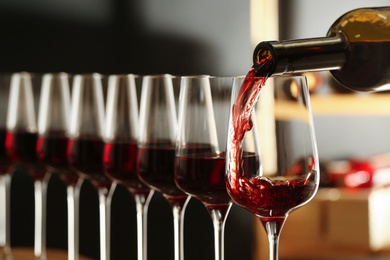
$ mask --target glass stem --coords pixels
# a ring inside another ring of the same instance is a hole
[[[109,189],[105,188],[98,188],[99,204],[99,208],[100,242],[100,260],[110,260],[110,223],[111,225],[110,219],[111,201],[117,184],[114,181]]]
[[[224,258],[224,232],[226,220],[229,211],[231,207],[231,205],[225,209],[221,210],[222,209],[209,209],[213,223],[214,231],[214,244],[215,260],[223,260]]]
[[[34,226],[35,228],[34,235],[35,233],[34,244],[34,251],[35,259],[44,260],[46,259],[46,210],[47,188],[48,184],[51,174],[47,173],[42,180],[35,180],[34,183],[35,212],[35,222]]]
[[[278,218],[278,220],[274,221],[263,221],[260,217],[260,220],[264,227],[268,238],[269,248],[269,260],[278,260],[279,246],[279,239],[281,230],[285,222],[286,218]]]
[[[268,234],[269,250],[269,259],[272,260],[278,260],[278,256],[279,242],[279,235],[275,234]],[[270,223],[271,225],[269,226],[272,226],[272,223]]]
[[[152,189],[148,194],[134,194],[134,196],[136,204],[137,220],[137,244],[138,260],[146,260],[147,258],[147,218],[148,206],[154,192]]]
[[[67,196],[68,218],[68,260],[78,260],[79,258],[79,204],[80,190],[83,183],[83,179],[79,178],[78,182],[74,185],[67,186]]]
[[[174,228],[174,259],[177,260],[184,260],[184,238],[183,234],[184,226],[184,219],[185,209],[191,197],[187,197],[183,204],[176,203],[172,203],[173,214]]]
[[[0,177],[0,246],[2,250],[0,257],[5,260],[12,259],[11,255],[10,232],[10,200],[11,178],[11,174],[5,174]]]

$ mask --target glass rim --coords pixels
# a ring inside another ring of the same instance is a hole
[[[162,78],[168,78],[168,77],[172,78],[176,78],[180,77],[169,73],[161,73],[159,74],[151,74],[139,75],[140,77],[145,78],[153,79]]]

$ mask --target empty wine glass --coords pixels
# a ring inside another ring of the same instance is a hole
[[[11,260],[12,258],[11,252],[10,229],[10,195],[11,181],[13,169],[11,169],[11,164],[6,152],[5,148],[6,132],[6,125],[7,113],[9,94],[10,74],[1,74],[0,77],[0,251],[0,259],[5,260]]]
[[[136,75],[128,74],[130,75],[111,75],[108,79],[108,85],[106,115],[106,128],[104,134],[104,148],[103,163],[106,174],[115,181],[127,188],[135,198],[137,215],[137,244],[138,260],[147,260],[147,211],[150,200],[153,194],[153,190],[140,181],[137,175],[138,126],[139,128],[137,95],[136,82]]]
[[[103,138],[105,111],[102,81],[102,76],[97,73],[90,74],[75,75],[73,79],[72,97],[71,104],[71,114],[68,135],[69,139],[67,155],[69,164],[81,177],[89,180],[97,189],[99,197],[100,253],[100,259],[105,260],[110,259],[110,211],[111,201],[115,188],[116,182],[113,183],[104,173],[103,166]]]
[[[319,185],[319,164],[309,95],[305,76],[269,78],[263,87],[264,78],[249,77],[238,80],[233,87],[231,117],[229,125],[229,131],[227,151],[227,160],[226,183],[229,194],[235,203],[248,210],[258,217],[268,235],[269,245],[269,260],[278,260],[278,248],[280,232],[289,214],[310,201],[316,193]],[[260,161],[260,166],[255,169],[242,164],[243,156],[247,151],[242,147],[242,141],[245,136],[254,131],[253,149],[248,151],[258,154]]]
[[[79,193],[83,179],[78,180],[78,175],[69,168],[66,155],[67,151],[68,141],[67,132],[69,127],[70,107],[70,99],[69,76],[65,73],[49,73],[43,75],[41,92],[39,104],[38,123],[38,132],[37,151],[38,157],[47,168],[48,171],[57,173],[67,186],[68,216],[68,259],[73,260],[78,260],[78,215]]]
[[[226,191],[225,180],[225,156],[227,135],[229,116],[229,110],[233,78],[229,77],[187,76],[181,78],[181,83],[179,103],[179,122],[176,143],[176,147],[175,180],[180,189],[201,201],[206,207],[209,212],[213,222],[214,233],[215,260],[224,260],[224,228],[226,219],[232,204],[231,199]]]
[[[35,105],[31,74],[24,72],[13,74],[11,80],[9,102],[7,119],[6,150],[9,157],[13,162],[19,163],[24,167],[34,180],[35,214],[35,227],[34,250],[34,254],[37,259],[46,259],[46,207],[47,185],[51,175],[39,160],[36,152],[37,138],[37,126],[35,110]]]
[[[140,110],[140,127],[138,145],[138,175],[141,180],[151,188],[156,191],[161,193],[167,200],[173,209],[174,227],[174,255],[176,260],[183,259],[183,227],[184,211],[190,197],[177,187],[174,180],[175,138],[177,127],[175,88],[178,92],[179,84],[179,79],[170,75],[148,75],[143,77]]]

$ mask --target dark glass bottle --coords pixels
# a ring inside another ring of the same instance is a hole
[[[330,70],[336,80],[348,88],[359,91],[371,91],[390,90],[390,7],[377,7],[356,9],[345,14],[335,21],[329,30],[326,37],[283,41],[269,41],[259,43],[254,52],[254,67],[256,75],[262,76],[279,75],[311,71]],[[268,64],[263,66],[266,59]]]

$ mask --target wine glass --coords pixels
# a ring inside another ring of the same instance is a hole
[[[137,175],[137,171],[138,129],[139,125],[138,114],[138,103],[137,98],[136,79],[135,75],[130,74],[128,75],[111,75],[108,79],[108,85],[106,115],[106,126],[103,139],[104,143],[103,166],[106,174],[112,179],[127,188],[135,198],[137,215],[137,244],[138,260],[147,260],[147,212],[148,206],[153,194],[153,190],[140,181]]]
[[[176,142],[175,181],[179,188],[203,203],[209,212],[213,222],[214,232],[215,260],[224,260],[224,228],[227,216],[232,204],[231,199],[227,192],[224,179],[225,173],[225,157],[229,117],[229,110],[233,77],[211,77],[206,75],[204,76],[190,76],[182,77],[179,104],[178,131]]]
[[[301,76],[269,78],[263,86],[265,78],[255,78],[249,76],[236,81],[233,87],[231,118],[229,125],[229,131],[227,151],[227,160],[226,183],[229,194],[235,203],[256,215],[262,224],[267,234],[269,242],[269,260],[278,260],[278,246],[280,232],[289,214],[310,201],[316,193],[319,185],[319,164],[310,102],[306,78]],[[255,152],[259,157],[260,166],[255,168],[242,164],[243,155],[248,152]],[[255,137],[252,150],[245,150],[242,145],[243,137],[252,132]]]
[[[70,99],[69,76],[65,73],[48,73],[43,75],[40,99],[39,103],[38,122],[38,138],[36,150],[40,161],[47,167],[47,171],[57,173],[67,186],[68,216],[68,259],[73,260],[78,260],[78,216],[79,194],[82,183],[82,179],[79,180],[78,175],[69,168],[66,155],[67,151],[68,141],[67,132],[69,127],[70,105]]]
[[[112,182],[104,173],[103,166],[103,138],[105,110],[102,80],[102,76],[96,72],[92,74],[83,74],[75,75],[73,80],[70,121],[68,135],[69,140],[68,145],[67,156],[69,165],[83,178],[88,179],[97,189],[99,198],[100,252],[100,259],[105,260],[110,259],[110,209],[112,196],[115,190],[116,182]]]
[[[6,152],[5,148],[6,132],[6,125],[7,113],[9,94],[10,75],[4,73],[0,75],[0,247],[1,251],[0,254],[0,259],[4,260],[8,260],[12,259],[11,253],[10,228],[10,193],[12,173],[11,164]]]
[[[177,124],[175,89],[178,91],[180,78],[166,74],[164,75],[147,75],[143,77],[141,98],[140,105],[140,127],[138,145],[138,175],[140,179],[152,189],[162,194],[167,200],[171,206],[173,211],[174,227],[174,252],[175,260],[179,260],[183,259],[183,223],[185,208],[189,200],[189,196],[179,189],[176,185],[174,179],[175,139]]]
[[[46,208],[47,186],[51,175],[39,160],[36,152],[37,138],[37,126],[35,110],[35,105],[31,74],[26,72],[14,73],[11,78],[10,92],[7,119],[7,127],[6,140],[5,144],[7,153],[11,161],[21,164],[27,171],[34,181],[35,215],[35,223],[34,254],[37,259],[46,259]]]

